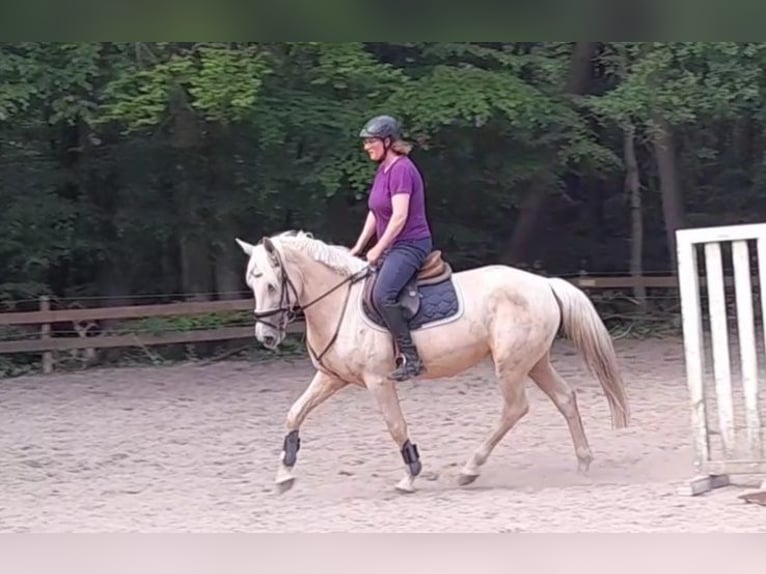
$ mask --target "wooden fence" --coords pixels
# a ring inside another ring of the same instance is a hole
[[[48,298],[41,298],[39,310],[33,311],[0,313],[0,327],[34,326],[35,338],[0,341],[0,354],[41,353],[43,372],[53,372],[53,352],[84,350],[124,347],[146,347],[156,345],[232,340],[252,338],[254,334],[253,325],[241,326],[224,326],[135,334],[101,334],[97,336],[87,336],[87,324],[94,325],[98,322],[147,318],[192,316],[226,312],[249,312],[253,306],[252,298],[204,302],[183,302],[177,303],[90,308],[51,309]],[[630,289],[637,287],[676,289],[678,284],[675,276],[602,277],[582,276],[568,279],[585,290]],[[53,324],[72,324],[71,336],[54,336]],[[291,332],[302,332],[305,326],[299,321],[291,325]]]

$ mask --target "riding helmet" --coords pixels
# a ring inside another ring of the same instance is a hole
[[[387,115],[379,115],[369,120],[362,129],[359,135],[362,138],[384,138],[388,137],[394,139],[398,139],[401,134],[401,128],[399,122],[391,116]]]

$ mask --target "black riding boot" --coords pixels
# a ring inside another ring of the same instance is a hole
[[[409,328],[407,322],[403,316],[401,308],[398,303],[388,305],[382,305],[380,310],[403,356],[403,363],[389,374],[389,379],[397,381],[404,381],[421,374],[425,370],[416,348],[412,340]]]

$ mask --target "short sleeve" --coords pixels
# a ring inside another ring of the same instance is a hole
[[[406,162],[398,161],[391,167],[389,182],[389,190],[391,195],[403,193],[410,195],[415,191],[416,185],[416,181],[411,168]]]

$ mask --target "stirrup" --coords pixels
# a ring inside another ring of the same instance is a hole
[[[418,376],[425,372],[425,367],[419,357],[414,357],[414,365],[408,361],[406,355],[402,354],[402,362],[394,370],[389,373],[388,378],[390,380],[401,382]]]

